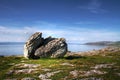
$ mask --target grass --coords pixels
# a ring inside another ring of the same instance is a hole
[[[11,56],[7,57],[0,57],[0,80],[8,79],[12,79],[14,78],[19,80],[25,77],[30,77],[34,78],[38,80],[40,80],[38,76],[41,74],[45,74],[49,72],[60,71],[60,72],[55,74],[50,77],[53,80],[62,80],[66,78],[66,80],[74,80],[79,79],[92,77],[101,78],[104,80],[118,80],[120,79],[120,75],[116,75],[119,74],[120,74],[120,52],[116,53],[110,53],[105,56],[98,55],[94,56],[75,57],[67,57],[67,56],[63,58],[55,59],[45,58],[34,60],[31,59],[29,60],[22,57]],[[70,72],[75,70],[80,71],[87,71],[91,70],[91,66],[92,67],[99,64],[111,64],[113,63],[115,64],[110,67],[112,68],[103,68],[99,69],[99,70],[107,72],[106,74],[96,75],[85,76],[81,76],[81,74],[80,74],[76,77],[75,77],[71,75],[70,76]],[[5,74],[7,73],[11,70],[15,70],[14,69],[18,70],[23,69],[15,66],[17,64],[21,64],[19,63],[32,64],[37,64],[41,65],[37,68],[38,70],[34,73],[27,73],[29,74],[24,73],[14,74],[16,73],[10,74]],[[71,65],[61,65],[64,63],[68,63]],[[45,71],[41,69],[50,69],[50,71]],[[72,65],[74,66],[71,66]]]

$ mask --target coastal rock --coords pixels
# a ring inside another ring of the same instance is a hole
[[[41,32],[37,32],[31,36],[27,41],[24,46],[24,57],[29,58],[34,58],[34,53],[37,48],[41,45],[42,45],[43,41],[42,34]]]
[[[49,37],[45,39],[44,44],[45,45],[43,45],[36,50],[35,52],[35,56],[42,58],[48,57],[55,58],[63,57],[66,53],[67,51],[67,43],[66,43],[64,38],[53,38]]]
[[[32,59],[37,58],[44,58],[48,57],[55,58],[63,57],[67,52],[67,44],[65,39],[63,38],[55,38],[49,37],[44,39],[43,37],[42,39],[42,33],[41,32],[37,32],[31,36],[25,44],[24,47],[24,57],[27,58],[34,58]]]

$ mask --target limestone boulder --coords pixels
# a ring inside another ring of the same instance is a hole
[[[56,58],[63,57],[67,52],[67,44],[65,39],[63,38],[55,38],[49,37],[44,39],[42,36],[42,33],[41,32],[37,32],[31,36],[27,41],[24,46],[24,57],[27,58],[33,58],[31,59],[38,58],[48,58],[46,57]]]
[[[24,46],[24,57],[27,58],[34,58],[34,54],[37,48],[38,48],[43,44],[43,40],[44,40],[42,37],[42,33],[41,32],[37,32],[33,34],[27,41]]]
[[[49,37],[44,40],[44,44],[35,51],[35,56],[42,58],[50,57],[53,58],[57,58],[62,57],[66,54],[67,50],[67,44],[65,39],[63,38],[55,38]]]

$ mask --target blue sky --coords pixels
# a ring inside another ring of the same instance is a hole
[[[57,37],[64,37],[69,42],[77,43],[81,43],[95,41],[116,41],[120,40],[120,0],[0,0],[0,42],[23,42],[27,40],[30,35],[37,31],[42,32],[44,37],[50,36]]]

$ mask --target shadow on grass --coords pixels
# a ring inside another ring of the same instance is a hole
[[[82,58],[86,59],[85,58],[87,57],[83,56],[68,56],[66,57],[65,58],[65,59],[70,60]]]
[[[81,59],[86,59],[88,57],[82,56],[73,56],[69,55],[71,56],[60,57],[56,58],[45,57],[47,58],[42,58],[38,57],[30,58],[30,60],[34,60],[45,59],[64,59],[69,60],[78,59],[83,58]]]

